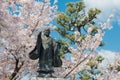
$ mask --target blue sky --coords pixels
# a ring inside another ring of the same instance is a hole
[[[116,22],[112,22],[112,24],[110,24],[114,27],[110,30],[106,31],[104,38],[103,36],[103,41],[104,41],[106,45],[102,48],[108,50],[109,50],[117,52],[120,52],[120,26],[119,28],[120,25],[117,24],[117,20]]]
[[[120,13],[119,15],[120,10],[119,6],[120,2],[120,0],[115,1],[113,0],[84,0],[86,5],[87,10],[88,9],[91,8],[95,8],[95,7],[101,10],[102,12],[99,17],[98,20],[98,21],[103,22],[105,22],[111,13],[114,11],[114,15],[115,15],[112,21],[111,22],[111,26],[114,27],[110,30],[106,30],[105,36],[103,38],[103,42],[105,42],[105,46],[98,49],[102,49],[116,52],[120,52],[120,21],[119,17],[120,19]],[[65,4],[68,2],[72,2],[81,1],[79,0],[58,0],[58,10],[61,11],[65,11],[66,7]]]
[[[114,12],[114,17],[111,22],[111,26],[114,27],[110,30],[107,30],[104,37],[103,36],[103,41],[104,41],[106,45],[103,47],[102,48],[102,49],[111,51],[118,52],[120,53],[120,12],[119,14],[120,10],[120,6],[119,3],[120,5],[120,0],[84,0],[86,5],[87,9],[92,8],[97,8],[101,10],[102,12],[99,16],[98,20],[101,22],[105,22],[111,13]]]

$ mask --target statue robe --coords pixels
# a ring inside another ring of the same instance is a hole
[[[53,67],[60,67],[62,64],[62,62],[60,58],[59,51],[60,47],[59,43],[56,43],[56,41],[50,37],[47,37],[43,35],[41,37],[41,31],[38,36],[36,45],[34,49],[29,53],[29,57],[33,60],[35,60],[39,58],[39,65],[38,72],[42,72],[40,71],[46,72],[53,71]]]

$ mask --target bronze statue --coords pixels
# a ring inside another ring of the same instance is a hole
[[[49,36],[50,32],[50,30],[48,27],[45,31],[44,29],[44,32],[40,32],[38,35],[36,45],[34,49],[29,53],[29,57],[33,60],[35,60],[39,58],[39,63],[38,61],[39,65],[38,71],[39,75],[37,76],[42,77],[53,77],[52,74],[54,72],[53,68],[56,67],[60,67],[62,64],[62,60],[60,58],[60,53],[59,55],[60,49],[60,43],[56,42],[54,39]]]

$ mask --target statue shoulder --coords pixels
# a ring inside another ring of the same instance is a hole
[[[43,32],[39,32],[38,37],[41,37],[42,33]]]
[[[51,37],[52,41],[56,42],[56,41],[53,37],[52,39]]]
[[[55,39],[51,37],[51,39],[54,45],[55,44],[57,43],[56,39]]]

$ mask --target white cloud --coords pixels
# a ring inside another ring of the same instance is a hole
[[[120,0],[84,0],[85,4],[87,8],[87,9],[92,8],[97,8],[101,10],[102,12],[99,17],[101,19],[99,20],[105,21],[109,16],[112,12],[113,10],[115,13],[115,15],[120,14],[119,11],[120,13]],[[120,16],[116,16],[119,17],[120,17]],[[115,19],[114,18],[114,20],[115,20]]]
[[[110,61],[112,61],[110,62],[114,61],[114,59],[116,52],[114,52],[107,50],[102,50],[104,49],[101,50],[97,53],[99,54],[105,58],[106,58]]]
[[[107,50],[103,50],[103,49],[99,51],[98,50],[98,54],[104,57],[105,58],[102,63],[101,65],[105,67],[107,66],[107,63],[111,63],[115,61],[115,54],[120,54],[120,53]]]

